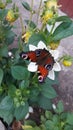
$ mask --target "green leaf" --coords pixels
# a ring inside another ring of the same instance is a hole
[[[25,21],[27,24],[28,26],[28,23],[30,27],[34,29],[35,27],[36,29],[36,26],[34,22],[29,20],[25,20]]]
[[[71,22],[65,23],[67,22],[64,22],[60,24],[55,30],[53,34],[53,40],[56,41],[60,40],[69,36],[73,35],[73,22],[69,23]]]
[[[22,3],[23,6],[26,10],[31,11],[31,9],[30,5],[26,2],[22,2]]]
[[[5,9],[1,10],[0,11],[0,20],[4,20],[3,19],[6,15],[8,11]]]
[[[61,101],[59,101],[57,105],[57,109],[56,107],[55,112],[60,114],[61,113],[65,110],[64,109],[63,102]]]
[[[8,55],[8,47],[5,45],[1,47],[0,50],[0,56],[5,57],[9,56]]]
[[[67,16],[60,16],[55,20],[58,22],[62,21],[63,22],[68,22],[66,23],[70,22],[71,24],[72,20]]]
[[[46,41],[45,36],[43,34],[37,33],[39,34],[33,34],[29,39],[28,45],[29,44],[33,43],[31,44],[36,45],[37,45],[39,41],[43,41],[45,44]]]
[[[66,125],[64,129],[65,130],[73,130],[73,126],[67,125]]]
[[[13,111],[9,110],[6,110],[2,109],[4,110],[0,109],[0,117],[3,118],[4,122],[6,122],[9,126],[12,121],[13,121],[14,117]]]
[[[10,96],[6,96],[1,102],[0,105],[0,109],[5,110],[10,110],[13,106],[13,101],[11,97]]]
[[[14,115],[18,121],[19,120],[24,119],[24,118],[28,112],[29,111],[29,107],[27,101],[24,106],[17,107],[15,110]]]
[[[73,113],[68,113],[67,117],[67,121],[66,121],[69,125],[73,125]]]
[[[29,86],[30,81],[28,80],[24,80],[22,81],[21,82],[19,87],[22,89],[30,87]]]
[[[14,116],[13,113],[14,108],[13,105],[13,101],[11,97],[10,96],[6,96],[5,98],[4,96],[4,100],[3,98],[0,104],[0,117],[2,117],[4,121],[8,124],[10,124],[12,121]]]
[[[46,82],[42,85],[42,88],[41,92],[46,98],[51,99],[56,97],[57,96],[56,92],[52,86],[48,86],[50,85]]]
[[[53,130],[54,128],[54,126],[53,121],[49,120],[48,120],[45,122],[46,130]]]
[[[12,0],[6,0],[6,3],[12,3]]]
[[[14,32],[10,30],[9,30],[6,35],[6,43],[9,44],[13,43],[15,36],[16,36]]]
[[[14,84],[9,84],[8,93],[11,97],[14,97],[15,96],[16,86],[12,85]]]
[[[3,71],[0,67],[0,86],[3,78]]]
[[[11,72],[13,77],[18,80],[24,80],[22,79],[28,80],[30,72],[29,74],[29,72],[25,67],[21,66],[12,66],[11,68]]]
[[[52,104],[51,100],[50,100],[44,96],[40,94],[40,96],[38,98],[38,105],[44,109],[47,109],[45,110],[50,109],[52,108]]]

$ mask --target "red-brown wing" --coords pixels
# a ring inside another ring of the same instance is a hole
[[[49,71],[44,67],[44,66],[40,65],[38,67],[38,76],[39,74],[38,78],[39,82],[43,82],[47,76]]]
[[[31,51],[27,52],[22,52],[20,53],[20,57],[24,59],[31,60],[32,62],[36,62],[37,59],[35,51]]]

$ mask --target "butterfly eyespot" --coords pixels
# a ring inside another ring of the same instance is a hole
[[[51,64],[47,64],[46,66],[45,64],[45,68],[49,70],[53,67],[52,66]]]
[[[22,59],[27,59],[28,57],[28,55],[27,54],[22,52],[20,55],[20,57],[24,58]]]
[[[39,50],[34,51],[36,52],[36,56],[39,56],[41,52],[40,48]]]
[[[41,76],[38,76],[38,79],[41,84],[44,80],[43,76],[39,75]]]

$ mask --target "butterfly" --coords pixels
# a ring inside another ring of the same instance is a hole
[[[20,57],[25,60],[30,60],[32,62],[36,62],[36,65],[38,65],[37,74],[38,72],[38,79],[40,83],[44,82],[44,81],[46,78],[50,70],[52,70],[53,66],[55,62],[53,57],[52,56],[49,51],[44,48],[45,49],[37,49],[34,51],[22,52],[20,53]]]

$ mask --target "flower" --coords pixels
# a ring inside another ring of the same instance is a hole
[[[22,34],[22,39],[26,44],[28,42],[30,37],[31,37],[32,33],[31,31],[27,31],[26,33]]]
[[[55,62],[53,66],[52,70],[50,70],[47,76],[49,78],[53,80],[55,79],[55,76],[54,71],[60,71],[61,69],[60,65],[57,61],[57,60],[59,56],[59,52],[60,51],[56,50],[47,49],[46,45],[41,41],[40,41],[37,46],[37,47],[33,45],[30,44],[29,47],[30,52],[31,51],[35,51],[37,49],[44,49],[44,48],[50,52],[50,53],[53,57]],[[37,66],[36,62],[30,62],[28,66],[28,71],[32,72],[36,72],[38,69],[38,64]]]
[[[45,11],[45,12],[42,17],[42,21],[44,24],[48,22],[48,20],[49,20],[54,16],[53,11],[49,10]]]
[[[56,105],[54,104],[52,104],[52,108],[55,110],[56,109]]]
[[[33,109],[30,105],[29,107],[29,112],[26,114],[25,119],[28,119],[31,112],[32,113],[33,113]]]
[[[46,7],[50,9],[55,8],[53,9],[57,9],[58,5],[57,4],[57,0],[50,0],[46,2]]]
[[[72,66],[72,61],[64,60],[63,60],[63,62],[62,62],[64,66],[68,67]]]
[[[19,12],[14,12],[14,10],[12,9],[10,9],[7,14],[6,16],[6,20],[11,23],[17,20],[18,16],[19,16],[18,13]]]
[[[70,56],[70,55],[67,55],[63,56],[62,64],[67,67],[73,66],[72,65],[73,61],[73,57]]]
[[[6,7],[6,3],[0,2],[0,9],[4,9]]]

